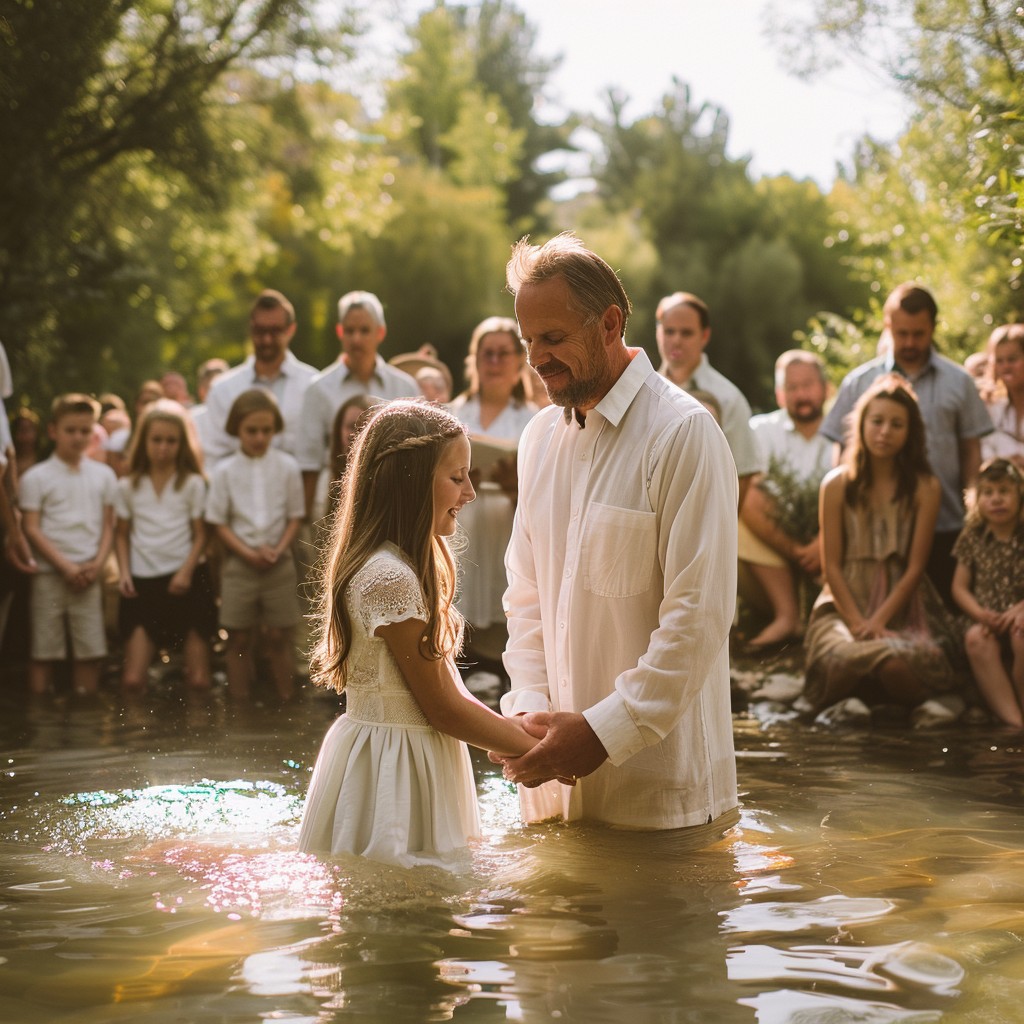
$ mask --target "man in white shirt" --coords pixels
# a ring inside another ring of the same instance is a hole
[[[726,440],[708,410],[657,373],[644,351],[624,345],[630,302],[613,270],[572,235],[562,234],[539,247],[520,241],[506,271],[527,353],[554,404],[540,411],[526,427],[519,448],[520,497],[507,557],[509,642],[503,659],[512,683],[501,710],[542,741],[523,757],[501,759],[507,777],[520,783],[524,814],[529,821],[553,814],[626,828],[675,830],[706,826],[716,837],[736,820],[737,794],[731,721],[728,638],[735,602],[737,484]]]
[[[303,406],[300,443],[297,456],[303,475],[307,512],[311,507],[318,477],[329,456],[334,418],[345,401],[358,394],[366,394],[382,400],[421,396],[420,388],[412,376],[386,363],[378,351],[387,333],[382,304],[376,295],[365,291],[353,291],[342,296],[338,304],[338,322],[336,330],[342,348],[339,359],[316,376],[309,389]]]
[[[821,572],[817,514],[819,482],[835,463],[836,445],[820,432],[827,389],[824,361],[814,352],[795,349],[780,354],[775,365],[775,394],[779,407],[776,411],[752,417],[750,422],[766,471],[754,477],[740,512],[739,545],[741,595],[745,595],[744,574],[749,572],[766,598],[772,614],[772,620],[746,645],[750,651],[764,650],[794,639],[803,632],[797,587],[799,573],[814,580]]]
[[[757,449],[749,423],[751,415],[749,403],[738,387],[711,366],[705,351],[711,336],[709,307],[698,297],[689,292],[677,292],[661,299],[656,309],[656,339],[662,363],[658,371],[681,388],[688,391],[705,391],[715,396],[722,410],[721,427],[729,443],[739,481],[739,501],[741,507],[753,475],[764,468],[759,462]]]
[[[257,298],[251,310],[249,328],[254,353],[243,362],[213,379],[205,404],[207,409],[202,433],[206,471],[211,471],[215,464],[238,450],[238,439],[229,435],[225,428],[232,403],[243,392],[253,387],[262,387],[274,395],[284,420],[284,430],[274,436],[273,445],[297,457],[300,422],[306,390],[317,373],[316,368],[300,361],[289,349],[297,328],[294,306],[282,293],[273,289],[265,289]]]

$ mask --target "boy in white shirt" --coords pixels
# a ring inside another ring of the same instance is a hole
[[[281,412],[272,394],[258,387],[239,394],[232,404],[226,424],[226,433],[239,439],[240,450],[218,464],[211,479],[206,506],[206,520],[213,525],[226,551],[221,582],[221,624],[228,633],[226,664],[229,696],[242,702],[249,697],[254,675],[253,647],[254,633],[262,627],[262,646],[280,700],[285,703],[294,696],[294,630],[301,618],[296,570],[292,546],[305,514],[303,483],[298,463],[288,453],[270,446],[274,435],[285,428]]]
[[[107,652],[103,615],[101,572],[113,541],[113,507],[117,479],[108,465],[85,457],[99,414],[99,404],[87,395],[72,393],[58,397],[53,403],[48,430],[55,449],[48,459],[29,468],[21,479],[19,503],[23,513],[23,531],[37,556],[39,571],[31,580],[31,618],[32,648],[29,683],[33,694],[42,695],[51,691],[53,662],[66,658],[65,621],[71,638],[72,678],[76,695],[90,695],[97,690],[103,658]]]

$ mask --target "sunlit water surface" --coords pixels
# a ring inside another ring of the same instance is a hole
[[[188,708],[167,697],[136,709],[40,710],[6,716],[0,767],[0,1020],[9,1024],[136,1022],[531,1021],[630,1022],[824,1022],[1024,1021],[1024,834],[1020,807],[1024,740],[1011,734],[976,731],[918,734],[897,730],[834,732],[744,716],[735,721],[743,811],[740,827],[711,849],[683,854],[652,837],[565,826],[521,827],[514,794],[483,759],[477,765],[485,833],[467,875],[392,869],[351,858],[327,863],[293,851],[302,796],[331,707],[312,696],[294,711],[231,714],[219,703]]]

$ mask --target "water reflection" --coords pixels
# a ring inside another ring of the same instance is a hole
[[[782,721],[736,720],[744,807],[739,827],[709,849],[683,851],[652,838],[561,825],[521,828],[512,789],[491,773],[481,784],[483,837],[467,875],[385,868],[352,858],[328,863],[293,851],[299,808],[317,746],[335,708],[314,698],[287,712],[232,713],[216,700],[192,705],[166,699],[126,709],[104,704],[85,710],[50,705],[9,723],[0,778],[0,1019],[6,1021],[142,1022],[491,1020],[619,1022],[1006,1021],[1021,1020],[1019,989],[1024,982],[1024,840],[1020,825],[1022,751],[1015,737],[891,732],[828,734]]]

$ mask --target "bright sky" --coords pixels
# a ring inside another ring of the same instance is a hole
[[[656,110],[674,75],[690,85],[693,104],[707,103],[724,108],[730,119],[730,156],[751,156],[753,175],[790,173],[797,177],[812,177],[826,190],[834,180],[837,162],[848,164],[856,139],[866,133],[886,142],[899,135],[908,112],[897,92],[879,78],[850,65],[808,85],[787,72],[764,27],[773,3],[769,0],[512,0],[538,30],[536,52],[543,57],[563,56],[562,63],[551,78],[548,91],[552,99],[572,109],[605,114],[607,88],[614,85],[632,99],[625,114],[632,119]],[[397,0],[407,23],[419,11],[433,5],[431,0]],[[774,0],[778,9],[800,10],[801,0]]]

